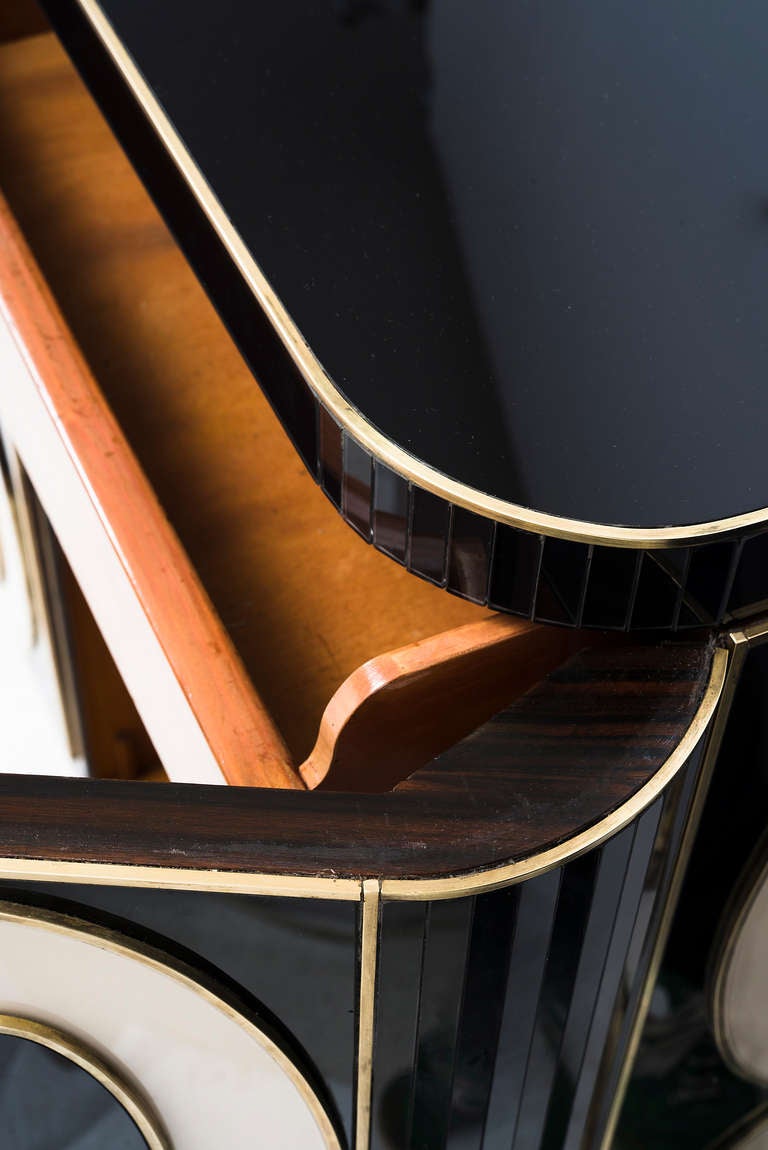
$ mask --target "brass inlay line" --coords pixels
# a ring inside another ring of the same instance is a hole
[[[342,1150],[338,1135],[325,1108],[305,1076],[287,1052],[255,1022],[218,992],[211,978],[202,975],[193,968],[149,945],[92,922],[54,911],[0,900],[0,920],[20,923],[31,922],[37,927],[72,938],[86,939],[101,949],[139,962],[184,985],[249,1034],[269,1055],[294,1085],[316,1121],[328,1150]],[[157,1150],[170,1150],[168,1142],[157,1144]]]
[[[401,475],[446,500],[490,518],[532,532],[615,547],[652,549],[678,546],[739,534],[768,522],[768,508],[697,524],[651,528],[637,528],[601,524],[544,513],[489,495],[441,473],[401,448],[378,430],[344,398],[323,369],[263,273],[153,93],[96,0],[77,1],[223,245],[306,382],[323,406],[360,445]]]
[[[132,1119],[150,1150],[172,1150],[171,1144],[146,1099],[97,1053],[81,1041],[58,1029],[26,1017],[0,1013],[0,1034],[21,1038],[45,1047],[64,1057],[84,1070],[100,1083],[116,1100]]]
[[[362,885],[362,911],[360,962],[360,983],[356,1101],[356,1127],[355,1150],[369,1150],[371,1118],[375,997],[378,956],[378,942],[380,899],[380,885],[378,880],[365,880]]]
[[[611,1150],[622,1107],[663,956],[698,827],[736,688],[750,643],[746,635],[741,630],[730,633],[731,653],[721,699],[709,737],[698,781],[680,843],[680,847],[651,955],[649,966],[616,1088],[611,1103],[599,1150]]]

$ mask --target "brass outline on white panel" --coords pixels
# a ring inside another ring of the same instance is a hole
[[[132,1119],[150,1150],[172,1150],[171,1144],[146,1099],[98,1054],[84,1043],[61,1030],[27,1017],[13,1014],[0,1014],[0,1034],[15,1037],[36,1043],[62,1056],[78,1066],[100,1083],[116,1100]]]
[[[67,936],[90,941],[102,949],[144,964],[186,986],[250,1035],[268,1054],[293,1084],[313,1115],[328,1150],[342,1150],[338,1135],[328,1113],[307,1079],[293,1060],[258,1024],[230,1002],[215,986],[212,979],[177,959],[152,946],[94,922],[56,911],[0,899],[0,920],[19,923],[32,922],[36,927]],[[171,1150],[167,1142],[151,1144],[151,1150]]]
[[[96,0],[76,0],[81,9],[141,108],[219,239],[311,391],[330,414],[363,448],[402,476],[451,503],[494,520],[531,532],[612,547],[655,549],[673,547],[737,536],[768,522],[768,507],[718,520],[683,526],[636,528],[599,524],[541,512],[492,496],[449,477],[410,454],[382,433],[346,400],[324,370],[238,232]]]

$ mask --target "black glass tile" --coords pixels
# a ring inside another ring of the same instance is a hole
[[[691,549],[691,555],[686,584],[686,599],[692,610],[705,619],[717,622],[722,614],[730,589],[729,584],[735,573],[736,545],[732,542],[721,542]]]
[[[342,441],[342,433],[340,427],[328,413],[321,409],[320,414],[320,453],[319,476],[322,489],[330,499],[337,507],[341,509],[341,495],[343,464]]]
[[[365,540],[370,541],[371,531],[372,460],[369,454],[352,439],[345,435],[343,449],[344,464],[342,502],[344,518]]]
[[[670,628],[676,620],[681,597],[680,588],[656,562],[650,553],[643,553],[631,623],[631,628]]]
[[[497,525],[495,536],[489,597],[489,606],[502,610],[527,615],[532,613],[540,567],[543,538],[520,531],[505,525]]]
[[[409,520],[409,490],[407,482],[400,476],[379,462],[374,463],[373,526],[373,540],[376,547],[401,563],[405,563],[407,547]]]
[[[751,605],[761,603],[768,599],[768,531],[748,538],[744,541],[727,609],[732,612],[743,610]]]
[[[483,604],[487,600],[490,559],[494,524],[489,520],[474,514],[460,507],[454,507],[452,519],[448,566],[448,589],[476,603]]]
[[[445,577],[447,538],[448,534],[451,508],[444,500],[423,489],[413,486],[412,492],[411,531],[408,566],[410,570],[437,584],[443,584]]]
[[[578,623],[590,555],[590,549],[587,545],[557,538],[546,538],[544,544],[539,591],[536,602],[536,617],[544,621]]]
[[[593,551],[589,572],[582,619],[583,625],[613,629],[622,629],[627,626],[633,602],[635,586],[643,553],[633,549],[613,548],[596,546]]]

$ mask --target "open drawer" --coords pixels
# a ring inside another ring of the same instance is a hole
[[[168,775],[179,780],[299,787],[321,783],[342,789],[386,789],[472,730],[584,644],[579,635],[501,618],[412,577],[350,530],[306,472],[112,135],[53,35],[45,33],[0,45],[0,150],[3,191],[8,200],[1,223],[0,419],[30,478]]]

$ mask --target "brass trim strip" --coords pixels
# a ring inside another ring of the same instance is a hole
[[[579,834],[530,858],[469,874],[440,879],[383,879],[380,889],[383,897],[401,900],[443,899],[479,893],[516,883],[542,873],[573,859],[604,842],[636,818],[667,786],[684,765],[705,733],[723,693],[728,674],[729,656],[726,650],[718,649],[714,652],[710,677],[700,705],[688,729],[667,760],[647,783],[617,809]]]
[[[650,549],[681,546],[740,533],[768,522],[768,508],[699,524],[650,528],[636,528],[606,525],[539,512],[489,495],[441,473],[402,449],[368,422],[363,415],[348,402],[330,380],[240,236],[96,0],[76,0],[81,9],[116,66],[257,301],[312,392],[337,421],[361,446],[401,475],[454,504],[501,522],[532,532],[615,547]]]
[[[90,862],[72,862],[53,859],[0,858],[0,881],[45,881],[65,883],[118,885],[128,887],[203,891],[207,892],[301,898],[324,898],[334,900],[359,901],[361,889],[361,879],[336,879],[324,876],[301,876],[203,870],[162,866]]]
[[[616,1088],[611,1103],[599,1150],[610,1150],[619,1120],[622,1107],[663,956],[704,805],[736,688],[749,646],[749,640],[742,631],[734,631],[729,636],[731,652],[717,713],[708,740],[700,775],[692,801],[656,937],[646,977]]]
[[[378,880],[365,880],[362,885],[360,968],[360,980],[356,1103],[355,1150],[369,1150],[370,1138],[372,1090],[375,999],[378,958],[378,945],[380,898],[380,885]]]
[[[251,1019],[208,984],[211,980],[201,981],[199,972],[155,948],[93,922],[51,910],[0,900],[0,921],[31,922],[37,927],[70,937],[86,938],[99,948],[139,962],[183,984],[248,1033],[274,1060],[295,1086],[315,1118],[328,1150],[342,1150],[339,1137],[327,1112],[307,1079],[291,1057]],[[166,1143],[159,1146],[157,1150],[170,1150]]]
[[[16,1037],[36,1043],[64,1057],[84,1070],[100,1083],[116,1100],[132,1119],[150,1150],[172,1150],[171,1144],[148,1103],[133,1086],[129,1085],[116,1070],[94,1051],[80,1040],[58,1029],[26,1017],[0,1013],[0,1034]]]

